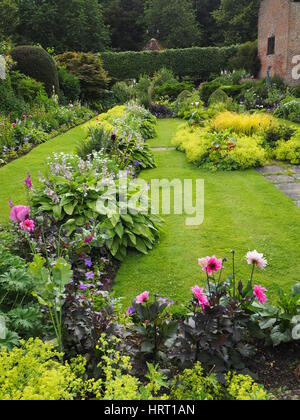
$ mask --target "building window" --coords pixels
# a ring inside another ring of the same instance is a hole
[[[275,36],[273,36],[268,38],[268,50],[267,55],[271,55],[275,54]]]

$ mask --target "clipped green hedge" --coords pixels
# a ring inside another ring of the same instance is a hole
[[[170,49],[162,51],[148,52],[150,51],[136,52],[105,52],[101,54],[104,64],[106,70],[112,78],[118,80],[137,79],[142,74],[153,75],[155,71],[159,70],[163,67],[173,70],[177,77],[188,77],[195,80],[207,80],[212,73],[218,74],[222,70],[227,68],[230,61],[237,53],[239,46],[232,46],[230,47],[210,47],[204,48],[196,47],[184,49]]]
[[[55,63],[52,57],[43,49],[39,47],[35,46],[26,46],[19,46],[15,48],[11,51],[11,55],[13,59],[16,63],[16,69],[22,73],[44,84],[47,93],[50,97],[54,89],[57,93],[59,90],[59,82],[58,75]]]

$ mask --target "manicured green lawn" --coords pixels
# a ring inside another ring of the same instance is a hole
[[[32,176],[33,182],[37,180],[39,172],[43,172],[45,169],[45,164],[47,157],[53,153],[66,152],[73,152],[77,143],[86,136],[89,125],[94,124],[94,120],[72,129],[69,131],[41,145],[34,149],[27,155],[11,163],[0,169],[0,224],[8,222],[9,210],[8,202],[10,195],[14,204],[26,204],[26,193],[24,185],[24,181],[28,170]]]
[[[235,249],[237,253],[238,276],[245,281],[249,275],[249,268],[245,259],[246,251],[256,249],[265,254],[269,262],[269,266],[263,274],[257,274],[255,279],[257,283],[266,285],[272,298],[276,283],[282,286],[289,287],[300,280],[300,211],[295,204],[254,170],[242,172],[224,172],[212,173],[201,170],[188,163],[184,154],[176,151],[160,151],[154,153],[158,167],[154,170],[144,171],[141,176],[147,180],[160,178],[205,179],[205,221],[197,230],[185,226],[185,215],[177,215],[165,216],[165,231],[162,236],[160,244],[147,256],[133,254],[129,255],[121,267],[116,279],[114,289],[116,295],[124,298],[124,305],[129,305],[133,297],[145,290],[155,292],[181,302],[190,296],[191,287],[198,283],[203,283],[204,277],[196,262],[199,257],[215,254],[219,257],[231,257],[231,250]],[[178,120],[159,121],[159,137],[155,141],[155,147],[164,146],[168,144],[178,125]],[[168,133],[166,142],[163,137]]]
[[[176,131],[177,127],[184,123],[183,121],[179,119],[175,119],[170,122],[171,121],[167,119],[165,120],[160,120],[159,123],[159,129],[158,136],[154,139],[149,141],[149,145],[153,148],[168,147],[172,147],[174,146],[170,143],[174,135],[174,131]],[[170,127],[171,122],[172,123],[171,127]]]

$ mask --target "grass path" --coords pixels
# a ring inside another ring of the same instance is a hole
[[[7,223],[9,214],[8,200],[9,200],[10,195],[14,204],[26,204],[26,193],[24,185],[24,181],[27,173],[29,171],[32,177],[33,181],[37,180],[39,172],[43,172],[45,168],[45,162],[48,156],[55,152],[73,152],[78,141],[85,137],[89,126],[95,122],[93,120],[72,129],[67,132],[52,139],[45,143],[38,146],[29,153],[21,158],[14,161],[0,169],[0,224]]]
[[[158,293],[179,302],[190,296],[190,289],[194,284],[204,282],[204,277],[196,263],[199,257],[215,254],[220,257],[229,256],[232,249],[237,250],[238,277],[248,280],[249,268],[245,260],[245,255],[248,250],[256,249],[266,254],[270,265],[263,274],[257,274],[255,281],[266,285],[272,297],[276,283],[282,286],[290,286],[300,280],[300,211],[289,198],[284,195],[254,170],[239,172],[224,172],[212,173],[204,171],[187,162],[185,155],[176,151],[156,151],[155,155],[157,164],[157,169],[142,172],[141,177],[149,181],[153,179],[205,179],[205,220],[202,226],[197,229],[188,228],[185,224],[185,216],[172,215],[164,217],[165,221],[164,231],[160,243],[148,256],[130,254],[122,265],[116,279],[114,289],[117,296],[124,297],[124,305],[130,304],[133,297],[145,290]],[[175,120],[159,120],[158,137],[151,143],[151,147],[168,146],[179,122]]]

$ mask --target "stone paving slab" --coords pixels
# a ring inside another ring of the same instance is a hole
[[[290,184],[276,184],[277,189],[278,188],[285,194],[289,197],[295,199],[300,200],[300,183],[295,183],[297,182]]]
[[[275,183],[276,184],[284,184],[295,183],[295,181],[294,177],[282,174],[283,175],[273,175],[265,176],[265,178],[271,182]]]
[[[287,168],[283,168],[278,165],[274,164],[263,167],[256,170],[263,175],[268,181],[273,183],[275,186],[277,188],[287,196],[293,199],[296,206],[300,208],[300,166],[294,165],[288,166]]]
[[[261,173],[262,174],[271,174],[282,173],[286,171],[280,166],[278,165],[268,165],[257,169],[257,171]]]

